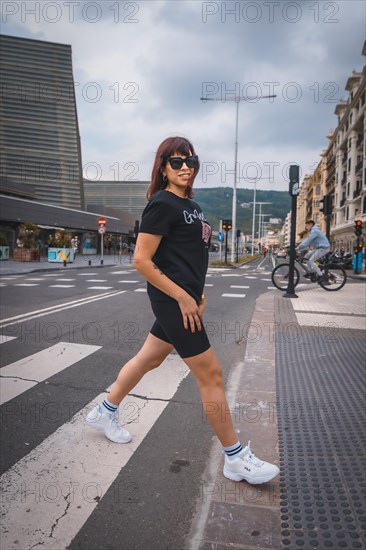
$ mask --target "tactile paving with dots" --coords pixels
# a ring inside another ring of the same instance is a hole
[[[365,458],[365,334],[358,331],[340,331],[332,332],[299,327],[293,333],[280,331],[276,336],[276,372],[278,425],[279,429],[281,528],[283,548],[296,549],[366,549]]]

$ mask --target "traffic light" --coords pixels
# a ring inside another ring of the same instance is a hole
[[[361,220],[357,220],[354,222],[355,224],[354,232],[356,236],[361,236],[362,234],[362,230],[363,224]]]
[[[232,221],[230,220],[223,220],[222,225],[222,229],[226,231],[228,231],[232,229]]]
[[[332,201],[332,196],[329,194],[323,197],[320,201],[320,204],[323,206],[318,210],[321,212],[326,216],[331,215],[332,213],[333,208]]]

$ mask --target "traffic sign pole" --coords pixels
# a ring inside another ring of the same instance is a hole
[[[288,277],[289,277],[287,290],[283,297],[290,298],[296,298],[298,297],[295,292],[294,281],[294,273],[296,238],[296,226],[297,204],[297,198],[299,191],[299,165],[291,165],[289,171],[290,180],[289,187],[289,193],[291,197],[291,217],[290,240],[290,248],[289,271]]]
[[[101,265],[103,265],[104,261],[104,234],[106,230],[106,227],[107,219],[103,217],[99,217],[98,220],[98,232],[101,236]]]

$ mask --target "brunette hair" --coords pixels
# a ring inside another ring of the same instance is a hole
[[[166,164],[167,160],[175,153],[179,153],[185,156],[195,155],[196,154],[193,146],[191,142],[185,138],[176,136],[178,137],[170,137],[165,139],[160,145],[156,153],[155,160],[152,171],[151,181],[147,193],[148,200],[150,200],[155,193],[165,188],[168,182],[164,181],[162,169]],[[186,195],[189,199],[193,197],[193,192],[192,187],[200,166],[199,161],[197,166],[194,170],[192,177],[189,181],[186,188]]]

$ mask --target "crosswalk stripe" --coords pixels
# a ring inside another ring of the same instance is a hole
[[[0,344],[2,344],[17,338],[17,337],[8,336],[0,334]]]
[[[123,275],[134,273],[134,270],[123,270],[121,271],[113,271],[108,273],[112,275],[119,274],[117,275],[125,274]]]
[[[16,548],[23,549],[37,547],[49,550],[59,550],[67,547],[79,531],[120,472],[130,459],[160,416],[176,392],[178,387],[189,371],[180,358],[175,355],[170,355],[160,368],[148,373],[134,389],[134,396],[127,396],[120,405],[120,420],[126,424],[133,437],[132,442],[124,445],[112,443],[101,434],[86,426],[84,420],[87,413],[108,394],[104,392],[19,461],[2,476],[1,481],[3,490],[2,507],[2,547],[7,549]]]
[[[39,286],[39,283],[18,283],[13,286],[24,287],[28,287]]]
[[[72,288],[76,286],[77,285],[68,285],[56,284],[54,285],[49,285],[50,288]]]
[[[246,289],[249,289],[250,287],[246,285],[230,285],[230,288]]]
[[[5,366],[0,369],[0,405],[19,395],[39,383],[54,375],[100,349],[101,346],[88,345],[82,344],[59,342],[53,346]]]
[[[247,295],[243,294],[226,293],[224,293],[220,296],[225,297],[242,298],[243,298]]]

